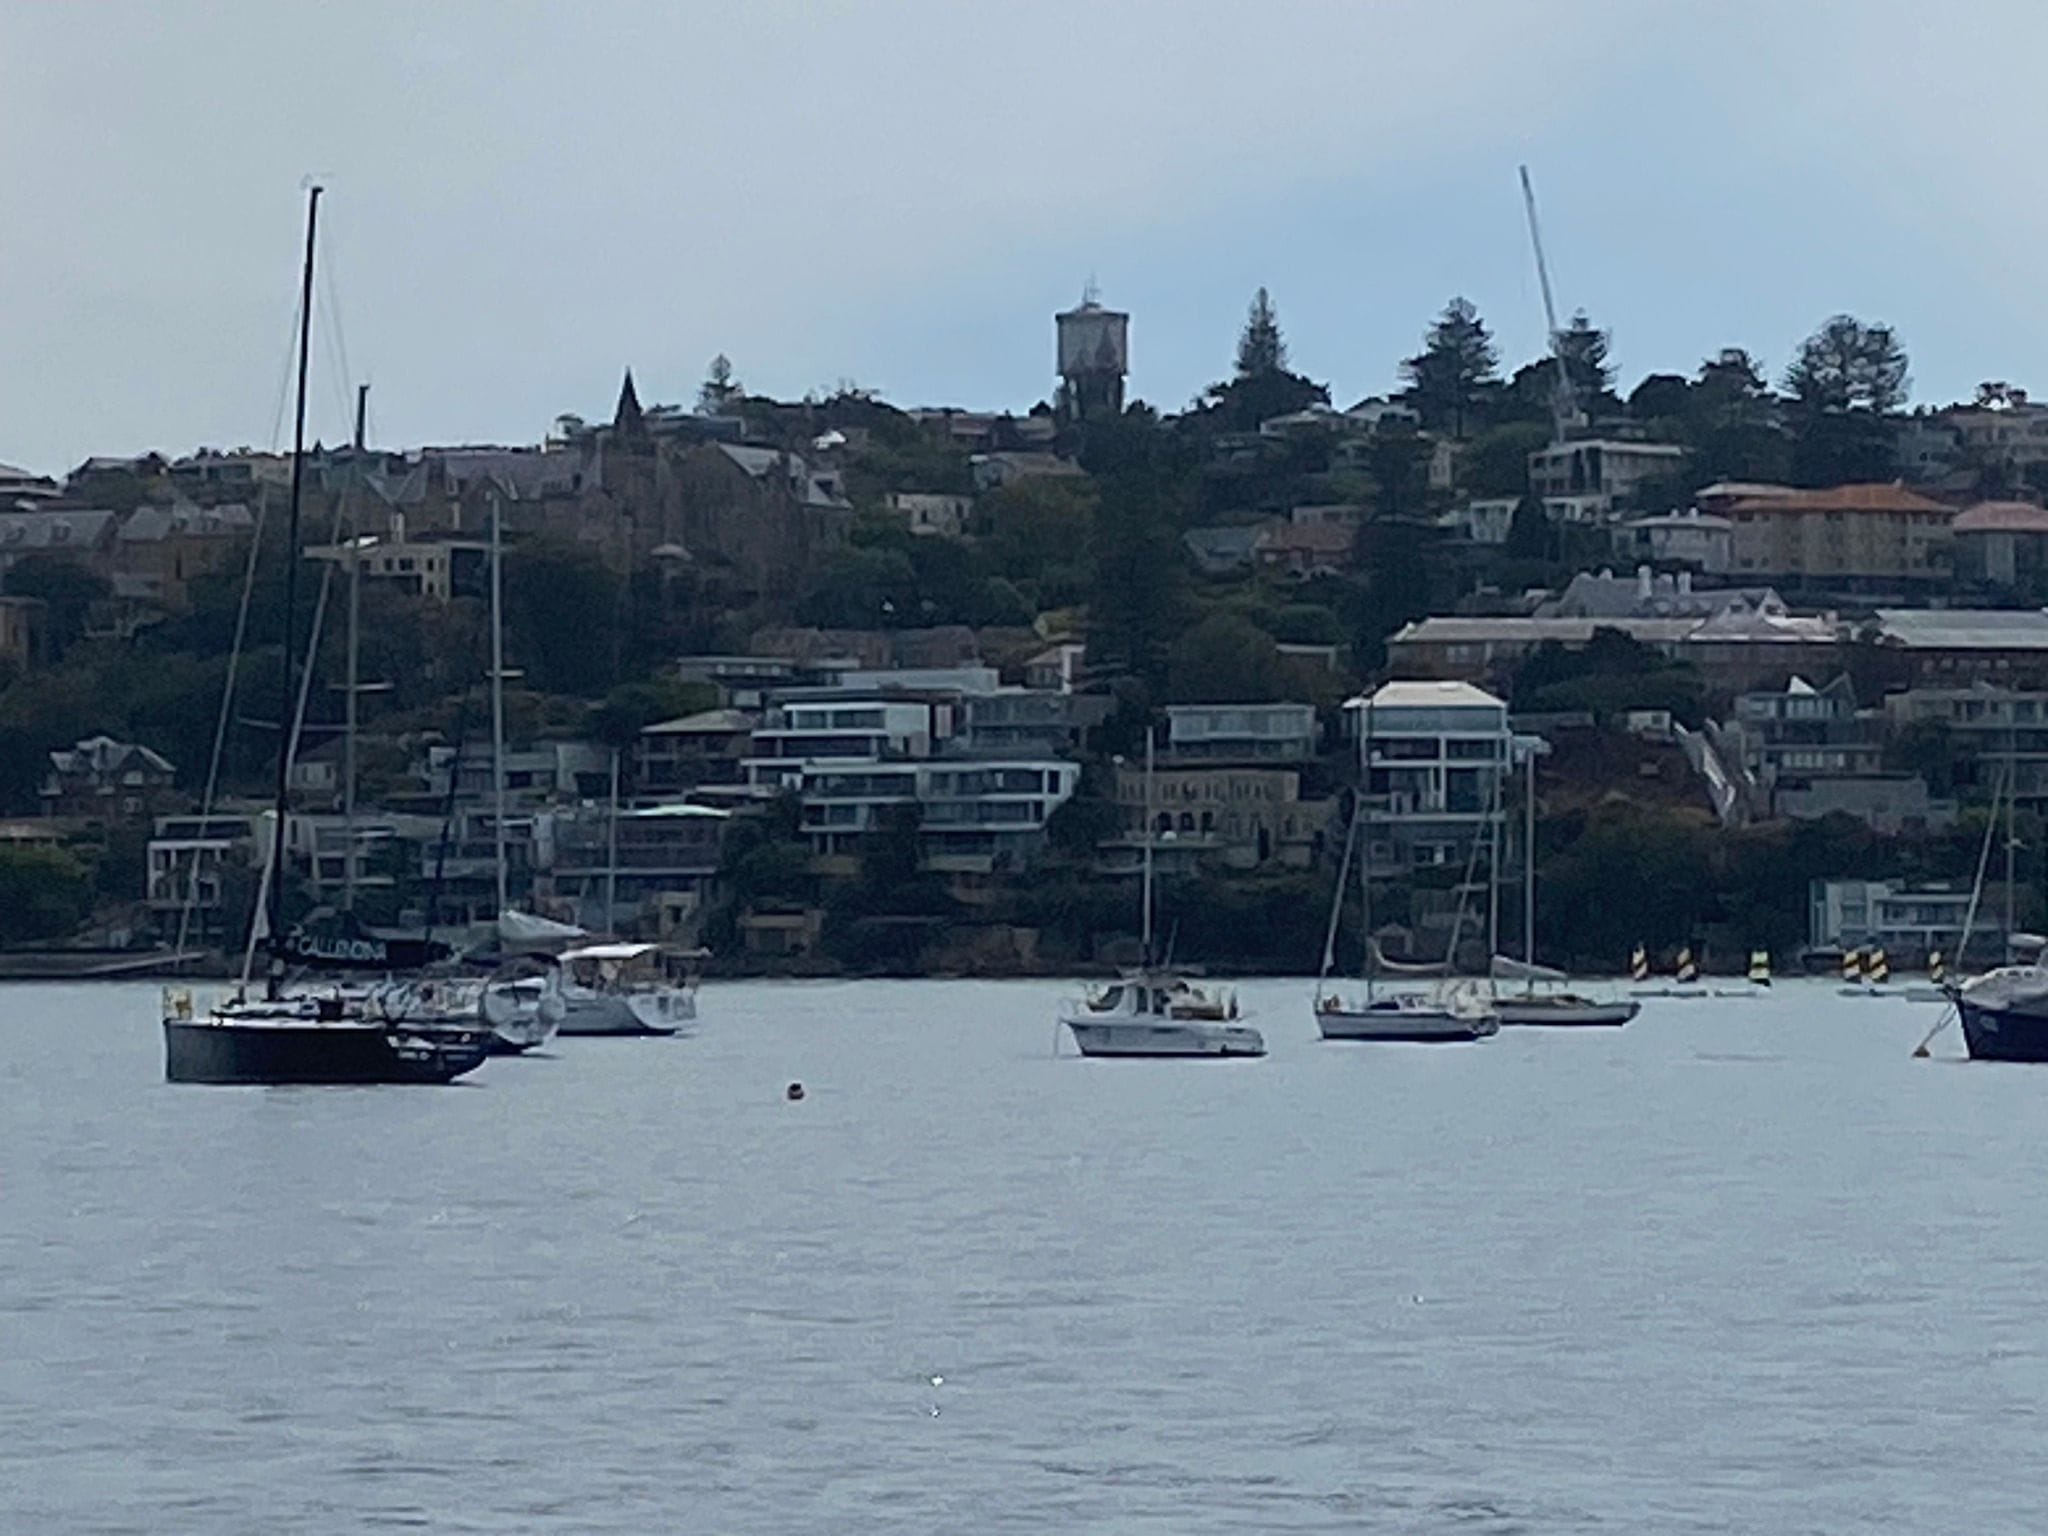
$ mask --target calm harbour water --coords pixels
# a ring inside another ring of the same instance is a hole
[[[2040,1194],[2048,1070],[1909,1060],[1934,1010],[1786,984],[1762,1002],[1654,1002],[1626,1031],[1516,1032],[1464,1049],[1320,1045],[1300,981],[1245,987],[1274,1054],[1253,1063],[1090,1062],[1052,1053],[1057,985],[972,983],[710,986],[696,1039],[556,1042],[548,1059],[496,1061],[454,1089],[202,1089],[164,1085],[153,987],[8,987],[0,1030],[0,1531],[309,1533],[405,1526],[446,1532],[2028,1532],[2042,1528],[2035,1457],[2048,1407],[2048,1213]]]

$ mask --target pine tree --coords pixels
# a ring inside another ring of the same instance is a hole
[[[1240,379],[1274,375],[1287,371],[1287,351],[1277,318],[1277,313],[1266,288],[1262,286],[1256,291],[1237,349],[1236,373]]]
[[[1485,386],[1497,382],[1498,353],[1475,307],[1463,297],[1454,297],[1428,332],[1423,352],[1401,363],[1402,374],[1409,386],[1405,394],[1421,415],[1424,427],[1465,437],[1474,424],[1475,406]]]

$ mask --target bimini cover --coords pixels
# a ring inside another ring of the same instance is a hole
[[[576,926],[547,919],[534,914],[509,909],[500,913],[496,925],[499,940],[505,947],[527,949],[552,947],[589,937],[586,930]]]

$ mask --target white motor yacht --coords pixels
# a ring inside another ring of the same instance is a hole
[[[1236,997],[1203,990],[1181,976],[1141,970],[1063,1006],[1060,1017],[1084,1057],[1255,1057],[1267,1054],[1262,1032],[1239,1020]]]
[[[669,952],[654,943],[606,943],[567,949],[556,958],[561,970],[559,993],[562,1011],[557,1031],[562,1036],[676,1035],[694,1025],[697,1016],[695,974],[673,980],[662,963]]]

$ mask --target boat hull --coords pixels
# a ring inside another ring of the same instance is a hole
[[[358,1020],[268,1020],[164,1019],[167,1081],[176,1083],[214,1085],[320,1084],[445,1084],[479,1067],[488,1052],[488,1032],[483,1026],[425,1027],[395,1025]]]
[[[1586,999],[1557,999],[1499,998],[1494,1002],[1493,1012],[1500,1025],[1526,1027],[1619,1027],[1633,1020],[1640,1011],[1640,1004],[1632,999],[1603,1002]]]
[[[2040,1063],[2048,1061],[2048,1005],[2037,1004],[2034,1008],[1988,1006],[1963,998],[1959,1004],[1962,1029],[1969,1057],[1974,1060]]]
[[[1220,1059],[1234,1057],[1258,1057],[1267,1053],[1261,1032],[1246,1025],[1183,1021],[1101,1021],[1068,1017],[1063,1020],[1082,1055],[1092,1057],[1158,1058],[1167,1057]]]
[[[695,999],[687,993],[674,993],[617,994],[564,998],[564,1014],[555,1032],[563,1036],[674,1036],[696,1021]]]
[[[1316,1019],[1322,1038],[1330,1041],[1409,1043],[1469,1043],[1497,1033],[1500,1024],[1491,1016],[1463,1017],[1442,1009],[1416,1008],[1375,1008],[1359,1009],[1329,1008],[1317,1010]]]

